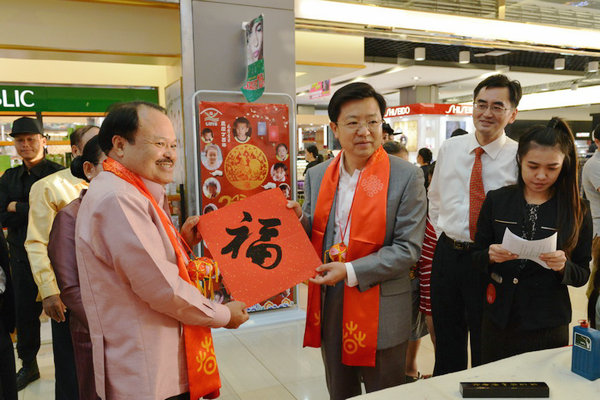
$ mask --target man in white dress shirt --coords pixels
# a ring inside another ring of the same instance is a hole
[[[471,366],[478,366],[481,361],[481,322],[484,298],[482,272],[473,270],[471,260],[471,247],[476,227],[476,223],[484,193],[517,182],[516,142],[506,136],[504,130],[507,124],[514,122],[522,92],[519,82],[509,80],[505,75],[494,75],[480,82],[474,90],[473,120],[476,133],[451,138],[444,142],[439,151],[435,170],[429,189],[429,216],[439,238],[432,265],[431,286],[432,313],[436,336],[434,376],[467,369],[467,339],[470,332],[471,346]]]

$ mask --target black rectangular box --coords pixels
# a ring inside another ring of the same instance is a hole
[[[549,386],[544,382],[460,382],[460,391],[463,398],[549,398]]]

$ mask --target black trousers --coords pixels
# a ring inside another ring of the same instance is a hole
[[[528,352],[561,347],[569,345],[569,328],[568,324],[555,327],[524,331],[514,324],[509,323],[508,327],[502,328],[489,319],[484,313],[482,329],[482,361],[484,364]]]
[[[51,321],[53,353],[55,368],[55,400],[79,400],[79,395],[78,384],[74,354],[69,324],[70,314],[68,310],[65,314],[66,319],[65,322],[58,323],[53,320]]]
[[[20,259],[19,255],[11,249],[11,273],[15,295],[16,320],[17,336],[17,349],[18,357],[23,361],[24,366],[35,360],[40,347],[40,322],[39,318],[42,311],[42,303],[36,301],[38,289],[33,278],[30,266],[27,260]]]
[[[325,298],[322,325],[322,336],[321,351],[324,364],[327,387],[331,400],[342,400],[362,394],[361,382],[363,382],[367,393],[399,385],[405,383],[405,369],[408,340],[393,347],[376,351],[375,367],[353,366],[342,365],[342,327],[344,282],[340,281],[334,287],[327,287],[327,294]],[[402,312],[411,313],[410,309]]]
[[[17,400],[16,377],[14,350],[10,335],[5,326],[1,318],[0,319],[0,400]]]
[[[456,250],[447,240],[446,234],[441,234],[437,244],[432,265],[431,282],[431,292],[432,314],[436,337],[434,375],[441,375],[466,369],[468,365],[467,342],[470,333],[471,361],[472,366],[481,365],[481,328],[484,297],[483,278],[483,273],[472,266],[471,250]]]

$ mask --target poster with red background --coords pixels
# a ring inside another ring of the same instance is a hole
[[[201,184],[200,193],[202,201],[201,213],[205,214],[252,195],[273,188],[279,188],[287,198],[291,199],[292,178],[291,171],[289,123],[289,110],[287,104],[270,104],[215,102],[201,101],[198,105],[199,124],[198,128],[200,149],[199,166]],[[291,306],[295,301],[293,290],[288,290],[264,302],[249,307],[249,311],[256,311]],[[223,288],[216,295],[217,300],[226,301],[229,296]],[[204,249],[207,256],[209,251]]]

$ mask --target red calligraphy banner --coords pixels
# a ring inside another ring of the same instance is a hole
[[[201,216],[198,227],[206,246],[218,264],[226,286],[236,300],[244,301],[248,306],[262,301],[315,275],[315,268],[321,264],[320,260],[306,234],[295,213],[286,207],[287,200],[280,190],[275,189],[262,192],[205,215]]]

